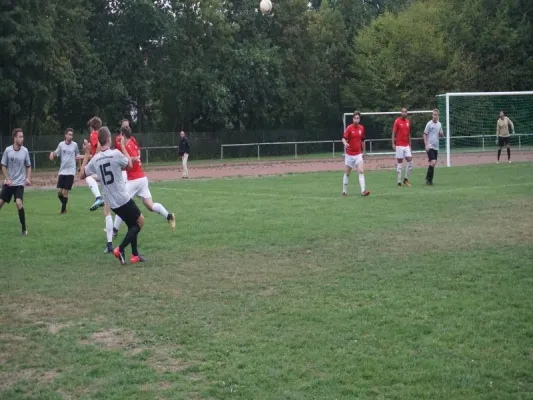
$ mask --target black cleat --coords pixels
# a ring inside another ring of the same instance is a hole
[[[113,233],[112,237],[115,238],[116,238],[118,234],[118,230],[117,229],[113,227]]]
[[[402,184],[400,182],[396,185],[399,187],[402,187]]]

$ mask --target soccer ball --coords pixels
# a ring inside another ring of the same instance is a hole
[[[267,14],[271,12],[272,8],[272,2],[269,0],[261,0],[259,8],[262,14]]]

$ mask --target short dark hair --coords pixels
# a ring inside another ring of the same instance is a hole
[[[360,111],[357,110],[353,112],[353,117],[357,116],[356,115],[360,117],[361,117],[361,115]]]
[[[132,133],[130,128],[127,126],[123,126],[125,127],[121,127],[120,132],[123,135],[127,138],[130,138]]]
[[[505,116],[505,114],[504,110],[500,110],[500,113],[503,113]]]
[[[103,127],[101,127],[98,131],[98,140],[101,146],[103,146],[107,143],[111,136],[110,130],[105,126]]]
[[[23,132],[24,131],[20,128],[15,128],[12,132],[12,138],[14,139],[16,137],[19,132]]]
[[[98,117],[94,116],[96,117],[91,118],[88,122],[89,127],[96,131],[99,131],[102,126],[102,120]]]
[[[128,122],[128,125],[130,123],[129,119],[125,119],[127,118],[123,119],[120,121],[120,125],[121,125],[125,122]]]
[[[73,132],[75,131],[71,128],[67,128],[65,131],[65,135],[69,132],[75,133]]]

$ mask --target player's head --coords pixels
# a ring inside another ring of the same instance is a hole
[[[89,127],[94,131],[96,131],[98,132],[102,126],[102,120],[98,117],[94,116],[96,117],[91,118],[88,122]]]
[[[503,110],[501,110],[499,114],[499,116],[502,120],[505,116],[505,114]]]
[[[360,112],[356,110],[353,114],[353,122],[356,126],[357,125],[360,123],[361,118],[361,114]]]
[[[12,131],[12,136],[14,144],[14,145],[19,146],[19,147],[23,145],[24,139],[23,135],[23,131],[21,128],[17,128]]]
[[[65,140],[67,144],[70,144],[72,142],[73,138],[73,129],[71,128],[67,128],[65,132]]]
[[[180,137],[183,139],[185,136],[185,132],[183,131],[180,132]]]
[[[437,122],[439,118],[439,113],[438,109],[434,109],[432,113],[433,122]]]
[[[98,130],[98,140],[101,146],[110,146],[111,144],[111,134],[109,129],[106,126],[102,127]]]
[[[121,128],[127,126],[125,127],[130,127],[129,121],[128,119],[125,119],[121,120]]]
[[[121,127],[120,133],[127,138],[131,138],[132,134],[130,127],[126,125],[125,125]]]
[[[406,119],[408,115],[408,112],[406,107],[402,107],[401,112],[401,118]]]

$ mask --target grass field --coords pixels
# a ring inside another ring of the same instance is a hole
[[[533,164],[518,164],[436,169],[435,187],[422,187],[425,170],[413,170],[413,188],[396,189],[394,171],[367,172],[370,198],[359,197],[356,175],[350,181],[350,198],[341,198],[342,173],[322,173],[256,178],[190,181],[152,185],[153,197],[177,213],[180,229],[174,235],[160,216],[149,214],[140,237],[140,250],[151,262],[138,266],[121,267],[113,257],[102,254],[105,243],[103,214],[86,211],[92,200],[87,187],[77,187],[72,195],[67,216],[58,216],[59,203],[53,191],[27,191],[25,201],[30,236],[22,238],[14,204],[0,210],[0,399],[231,399],[533,399],[533,226]]]

